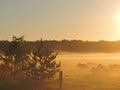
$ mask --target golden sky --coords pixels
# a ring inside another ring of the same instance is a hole
[[[88,40],[120,40],[120,0],[0,0],[0,40],[4,40],[8,39],[10,40],[13,34],[14,35],[18,36],[25,35],[25,40],[40,40],[40,38],[51,40],[55,39],[56,40],[68,39],[69,40],[73,39]]]

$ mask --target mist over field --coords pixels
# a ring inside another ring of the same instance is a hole
[[[28,90],[26,89],[33,90],[85,90],[119,90],[120,88],[120,50],[119,46],[120,42],[118,41],[95,41],[91,42],[91,41],[69,40],[56,41],[54,40],[41,40],[43,39],[36,41],[27,41],[23,40],[24,36],[17,38],[14,36],[12,41],[0,41],[0,53],[1,51],[0,58],[1,62],[0,67],[0,75],[1,79],[0,82],[0,86],[1,90],[5,90],[9,89],[14,90],[18,90],[17,87],[20,87],[19,90]],[[5,79],[5,82],[2,81]],[[62,72],[61,76],[60,72]],[[25,88],[23,87],[25,84]]]
[[[64,90],[119,90],[120,86],[120,53],[83,53],[75,53],[63,52],[59,54],[57,58],[58,62],[60,60],[62,63],[61,68],[64,74],[63,80],[64,80],[63,84]]]
[[[13,59],[18,60],[20,59],[21,58],[26,61],[27,58],[28,60],[33,60],[32,62],[36,63],[34,68],[36,68],[37,69],[32,69],[33,67],[34,66],[28,68],[32,70],[29,71],[39,70],[43,64],[49,65],[50,64],[54,66],[53,69],[56,67],[61,67],[57,71],[53,79],[48,80],[44,82],[47,82],[43,84],[45,84],[44,89],[40,89],[41,90],[48,90],[46,89],[55,90],[59,90],[57,89],[66,90],[119,90],[120,88],[120,54],[119,52],[120,48],[118,47],[120,43],[119,41],[96,41],[92,42],[88,41],[72,41],[65,40],[61,41],[57,41],[51,40],[53,41],[48,41],[46,40],[42,41],[42,39],[38,41],[21,41],[23,37],[19,38],[14,37],[16,38],[14,39],[13,37],[13,41],[0,41],[1,55],[0,60],[2,61],[0,65],[6,65],[11,67],[11,65],[15,63],[21,66],[25,64],[24,68],[19,70],[23,71],[19,73],[25,72],[22,77],[24,76],[24,74],[29,77],[29,73],[33,76],[32,80],[36,79],[40,75],[38,71],[34,72],[29,72],[25,70],[26,66],[25,62],[21,62],[21,64],[18,62],[14,62],[14,60],[9,62],[6,60],[11,60],[11,56],[7,56],[10,54],[11,55],[12,54]],[[32,87],[28,87],[27,84],[29,85],[33,83],[31,83],[25,82],[26,88],[33,90],[39,90],[39,88],[42,87],[40,83],[36,84],[38,88],[36,89]],[[62,88],[59,88],[60,77],[58,71],[62,71]],[[4,72],[6,76],[6,73],[2,69],[5,67],[1,66],[0,72],[2,73]],[[0,85],[3,89],[3,90],[9,86]],[[25,58],[22,57],[22,54],[23,54],[27,55],[26,59]],[[51,59],[55,59],[55,61],[51,61]],[[50,60],[49,64],[48,64],[47,60]],[[43,77],[47,75],[43,73]],[[39,62],[38,63],[39,60],[44,60]],[[45,63],[41,63],[44,61],[45,59]],[[0,83],[3,83],[2,79]],[[53,49],[51,52],[50,48]],[[53,50],[55,52],[52,54]],[[16,58],[16,54],[18,58],[18,59]],[[7,73],[9,72],[6,69]],[[28,62],[28,65],[29,67],[29,63]],[[20,66],[18,69],[21,68]],[[16,88],[18,87],[13,87]]]
[[[120,0],[0,0],[0,90],[120,90]]]

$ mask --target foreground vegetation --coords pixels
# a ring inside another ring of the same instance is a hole
[[[0,56],[0,90],[44,90],[45,86],[45,81],[49,79],[54,77],[56,73],[60,70],[60,62],[58,65],[55,60],[57,53],[54,53],[52,49],[48,46],[47,47],[41,39],[41,41],[38,45],[34,51],[24,46],[24,37],[20,37],[20,38],[13,37],[13,39],[9,44],[8,48],[5,48],[3,52]]]
[[[56,77],[57,72],[60,70],[60,63],[57,63],[55,59],[56,59],[57,53],[54,52],[53,49],[54,46],[53,41],[45,41],[41,40],[36,42],[30,42],[24,41],[24,37],[20,37],[20,38],[13,37],[12,41],[10,42],[4,43],[2,46],[0,57],[0,90],[59,90],[58,77]],[[66,62],[66,64],[63,69],[64,74],[63,77],[63,85],[62,90],[119,90],[120,88],[120,65],[117,64],[105,66],[101,64],[87,63],[78,63],[74,69],[74,70],[69,73],[64,72],[64,69],[71,68],[73,68],[71,64]],[[67,43],[73,43],[75,41],[62,41],[63,45],[67,45]],[[70,44],[70,47],[63,48],[64,50],[74,46],[75,44],[73,46]],[[104,43],[104,41],[100,42],[105,44],[104,45],[109,42]],[[70,67],[67,67],[67,64],[70,64]],[[67,51],[74,49],[75,48],[72,48]],[[92,44],[94,42],[88,42]],[[60,48],[59,46],[56,48]]]

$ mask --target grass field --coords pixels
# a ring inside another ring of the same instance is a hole
[[[120,90],[120,63],[119,65],[120,59],[120,55],[118,54],[103,54],[103,57],[102,54],[86,54],[88,55],[82,54],[62,54],[57,56],[57,61],[61,61],[62,65],[61,64],[61,69],[63,72],[63,77],[62,88],[61,90]],[[21,84],[16,84],[16,86],[11,87],[12,85],[7,84],[9,83],[0,84],[2,85],[2,89],[1,87],[0,90],[60,90],[59,88],[59,73],[57,73],[55,78],[52,80],[46,80],[42,85],[38,83],[34,86],[31,82],[21,82]],[[42,89],[39,88],[43,87],[42,88]],[[108,61],[108,65],[107,63]]]

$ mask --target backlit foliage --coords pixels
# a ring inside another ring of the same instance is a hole
[[[58,65],[55,60],[57,53],[53,53],[55,52],[48,46],[43,43],[45,42],[41,40],[41,42],[38,46],[34,51],[30,50],[26,50],[27,46],[26,48],[23,43],[24,43],[24,37],[17,38],[14,36],[13,35],[13,40],[11,41],[7,50],[6,49],[3,55],[1,53],[0,58],[0,63],[1,61],[0,68],[0,78],[5,78],[5,80],[11,80],[15,81],[24,80],[42,81],[46,79],[52,78],[60,69],[60,62]]]

